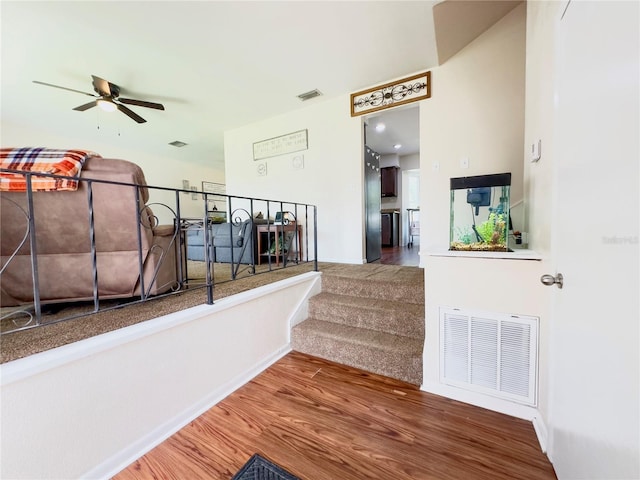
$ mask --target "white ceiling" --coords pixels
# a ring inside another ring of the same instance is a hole
[[[101,134],[102,144],[112,138],[124,146],[166,156],[177,155],[175,148],[166,144],[178,139],[190,144],[179,151],[181,158],[223,166],[223,131],[436,66],[437,60],[432,11],[435,1],[298,2],[140,1],[19,2],[1,1],[0,6],[1,36],[1,122],[23,125],[86,141]],[[104,78],[122,87],[121,96],[163,103],[166,111],[130,107],[148,121],[139,125],[121,113],[106,113],[95,107],[82,113],[71,109],[90,100],[81,94],[34,84],[37,80],[91,93],[91,74]],[[317,88],[325,95],[303,103],[295,95]],[[395,127],[387,121],[389,134]]]
[[[400,156],[419,153],[420,149],[419,136],[419,108],[416,104],[378,112],[367,118],[366,140],[366,144],[375,151],[382,155],[397,154]],[[375,129],[378,124],[383,124],[386,128],[381,132]],[[399,149],[393,148],[397,143],[401,146]]]

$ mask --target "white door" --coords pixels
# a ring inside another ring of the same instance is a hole
[[[639,311],[638,250],[640,98],[638,94],[639,66],[639,2],[587,2],[573,0],[558,23],[555,103],[556,177],[552,245],[557,271],[564,275],[564,288],[554,288],[554,311],[551,328],[550,389],[550,435],[549,452],[559,479],[640,479]]]

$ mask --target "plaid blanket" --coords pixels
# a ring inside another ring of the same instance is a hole
[[[43,148],[28,148],[0,148],[0,168],[4,169],[38,173],[52,174],[71,177],[79,177],[82,166],[88,157],[101,157],[96,153],[85,150],[62,150]],[[78,189],[78,180],[55,178],[36,175],[31,175],[32,191],[38,191],[64,190],[71,191]],[[26,175],[16,173],[0,172],[0,191],[27,191]]]

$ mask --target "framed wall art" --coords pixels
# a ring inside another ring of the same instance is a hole
[[[260,160],[289,153],[308,149],[308,129],[302,130],[253,143],[253,157],[254,161]]]
[[[431,72],[428,71],[423,73],[385,84],[362,91],[351,94],[350,98],[351,104],[351,116],[357,116],[429,98],[431,97]]]

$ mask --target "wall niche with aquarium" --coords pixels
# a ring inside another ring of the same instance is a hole
[[[477,176],[450,178],[450,243],[449,250],[454,251],[508,252],[512,251],[509,244],[511,224],[510,211],[510,199],[511,173],[503,173]]]

